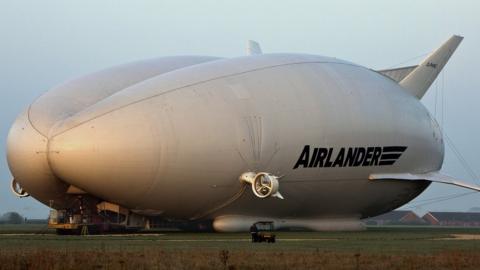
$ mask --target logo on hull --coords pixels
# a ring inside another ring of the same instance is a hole
[[[370,166],[378,166],[393,165],[401,156],[407,148],[406,146],[360,147],[341,147],[338,151],[334,151],[334,148],[324,148],[310,147],[310,145],[305,145],[293,169],[296,169],[300,167],[306,168],[331,167],[347,167]]]

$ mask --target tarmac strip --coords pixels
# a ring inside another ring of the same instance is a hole
[[[250,242],[253,240],[249,239],[158,239],[154,241],[171,242]],[[314,241],[336,241],[339,239],[318,238],[320,239],[278,239],[277,237],[276,241],[279,242],[293,242]]]

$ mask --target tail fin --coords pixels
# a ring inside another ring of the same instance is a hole
[[[425,59],[410,73],[403,79],[398,83],[418,98],[422,98],[425,93],[436,78],[460,43],[464,38],[460,36],[454,35],[449,39],[440,47],[432,53]]]
[[[248,55],[257,55],[262,54],[262,51],[259,43],[255,41],[251,40],[248,40],[247,45],[247,46],[246,50]]]

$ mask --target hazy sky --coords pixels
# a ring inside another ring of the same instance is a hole
[[[259,1],[160,1],[45,1],[0,0],[0,99],[2,111],[0,117],[0,213],[14,210],[31,217],[46,217],[48,208],[31,198],[19,199],[11,194],[9,186],[11,179],[5,156],[5,142],[9,127],[19,113],[38,96],[55,85],[71,78],[107,67],[139,59],[172,55],[208,55],[230,57],[244,55],[245,40],[252,39],[260,42],[265,52],[297,52],[333,56],[376,69],[390,67],[433,50],[453,34],[464,35],[465,39],[433,86],[422,101],[433,114],[435,110],[435,96],[437,96],[437,118],[447,134],[476,173],[480,175],[479,141],[480,135],[479,118],[480,78],[477,65],[480,61],[480,1],[405,1]],[[450,200],[414,207],[431,198],[468,192],[459,188],[434,184],[414,201],[407,205],[421,213],[430,210],[465,210],[480,205],[480,194],[474,194]],[[443,172],[473,182],[480,183],[480,178],[474,179],[465,171],[451,149],[447,146]],[[442,88],[444,93],[444,109],[442,113]],[[416,64],[421,58],[404,64]]]

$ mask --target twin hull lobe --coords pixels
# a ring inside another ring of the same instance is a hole
[[[71,200],[65,195],[68,185],[57,178],[51,170],[48,160],[48,139],[36,130],[32,125],[28,118],[28,112],[26,111],[20,114],[10,129],[7,140],[7,159],[10,170],[16,181],[32,196],[43,203],[52,207],[63,207],[70,204]]]
[[[49,164],[55,175],[97,197],[120,204],[131,209],[157,209],[172,217],[187,218],[216,207],[237,193],[240,188],[239,175],[252,169],[286,175],[281,181],[282,194],[288,200],[279,204],[269,200],[260,202],[246,195],[221,211],[229,211],[233,214],[244,214],[253,211],[259,215],[290,216],[294,214],[306,217],[328,215],[360,216],[367,209],[373,213],[403,204],[422,191],[413,184],[389,185],[368,183],[368,174],[379,171],[379,166],[332,166],[324,166],[328,160],[322,153],[339,156],[344,147],[344,158],[338,163],[344,165],[350,149],[365,150],[364,157],[371,155],[369,164],[380,165],[384,147],[398,146],[406,149],[392,164],[382,164],[380,172],[424,172],[439,169],[443,158],[443,146],[427,112],[417,99],[403,91],[397,84],[369,70],[346,63],[332,63],[322,57],[271,55],[252,58],[222,60],[166,73],[118,92],[57,123],[49,132]],[[337,181],[340,186],[327,186],[331,179]],[[306,145],[312,145],[312,150],[304,155]],[[248,66],[249,70],[238,70],[238,66]],[[354,197],[355,201],[335,202]],[[314,186],[316,193],[305,192]],[[300,198],[303,204],[290,203]],[[323,192],[335,192],[334,198]],[[335,205],[335,207],[318,207],[318,205]],[[255,68],[256,60],[261,67]],[[300,211],[298,207],[310,209]]]
[[[49,132],[55,124],[79,112],[117,92],[127,87],[172,70],[205,62],[217,60],[217,57],[193,56],[177,56],[152,59],[135,62],[107,69],[69,81],[50,90],[41,96],[30,105],[27,110],[19,115],[10,129],[7,141],[7,160],[11,173],[18,183],[31,195],[43,203],[58,209],[63,209],[70,206],[77,199],[65,194],[70,183],[58,178],[51,169],[49,162]]]

